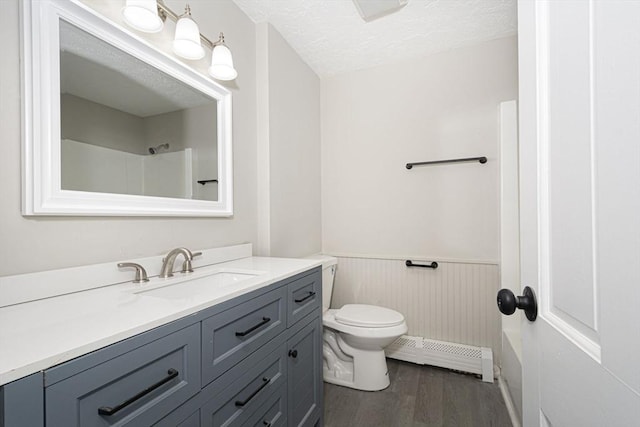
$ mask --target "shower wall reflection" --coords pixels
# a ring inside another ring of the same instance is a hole
[[[217,184],[199,185],[195,183],[199,179],[216,179],[217,151],[211,140],[216,131],[215,120],[216,115],[215,104],[211,104],[147,117],[140,117],[68,94],[61,94],[61,130],[62,188],[68,190],[208,200],[218,200]],[[189,122],[199,123],[192,127]]]

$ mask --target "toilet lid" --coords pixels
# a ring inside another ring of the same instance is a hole
[[[364,327],[389,327],[399,325],[403,323],[404,319],[403,315],[393,310],[382,307],[369,305],[357,304],[347,304],[337,311],[335,315],[336,321],[346,325]]]

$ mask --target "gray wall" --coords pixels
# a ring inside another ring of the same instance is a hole
[[[300,58],[277,31],[269,23],[259,23],[257,27],[256,39],[257,47],[258,151],[258,237],[256,248],[258,254],[268,256],[299,257],[321,252],[320,144],[320,79]]]
[[[271,256],[297,257],[321,252],[320,142],[320,81],[317,75],[308,67],[275,29],[269,24],[268,38],[269,66],[269,82],[270,194]]]

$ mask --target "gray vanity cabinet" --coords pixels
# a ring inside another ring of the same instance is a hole
[[[321,271],[318,267],[214,306],[33,375],[0,387],[0,427],[64,427],[111,426],[202,427],[235,426],[242,427],[319,426],[322,414]]]

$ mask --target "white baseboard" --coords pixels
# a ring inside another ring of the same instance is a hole
[[[521,422],[507,385],[502,376],[498,376],[498,384],[510,417],[513,427],[521,427]]]

